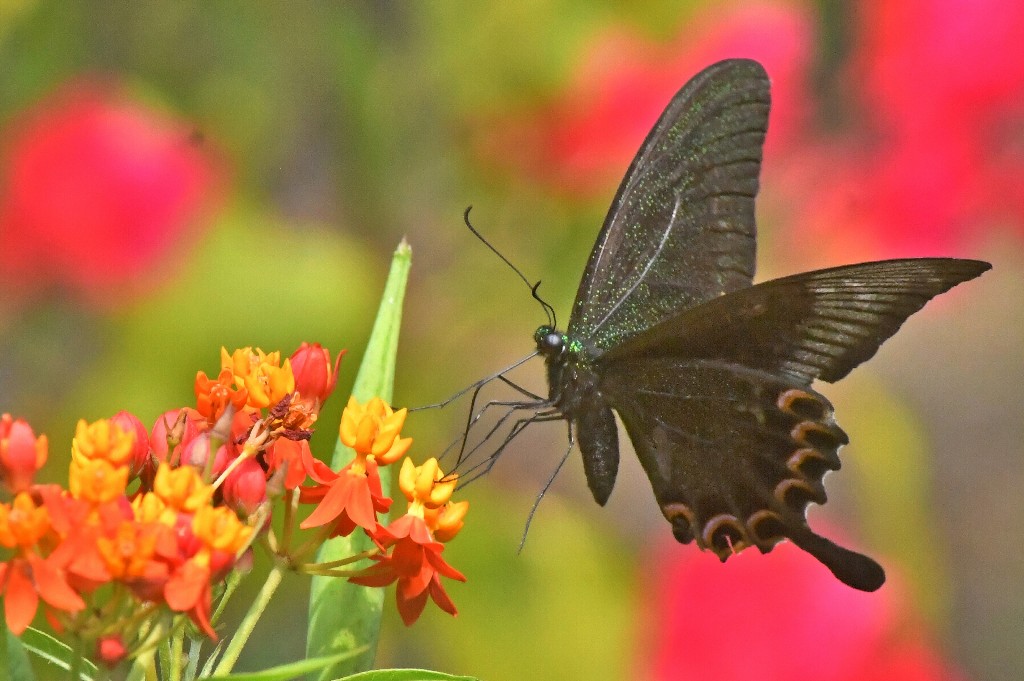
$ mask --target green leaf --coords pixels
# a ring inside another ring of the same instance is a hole
[[[6,635],[6,645],[0,647],[0,679],[7,681],[34,681],[34,676],[29,658],[26,650],[20,639],[16,636],[4,625],[3,629]]]
[[[209,677],[204,677],[211,681],[287,681],[346,660],[364,653],[366,646],[346,652],[330,656],[315,658],[309,658],[263,670],[258,672],[245,672]]]
[[[440,672],[420,669],[383,669],[361,672],[335,681],[478,681],[473,677],[452,675]]]
[[[313,578],[311,586],[307,655],[318,657],[365,648],[365,652],[332,665],[313,678],[322,680],[331,679],[371,668],[375,657],[385,590],[354,585],[342,579],[318,576]],[[353,388],[353,395],[362,402],[376,395],[389,402],[392,398],[402,306],[411,260],[411,249],[404,239],[395,252],[379,310],[368,345]],[[319,562],[336,560],[371,549],[373,543],[360,531],[346,537],[341,537],[325,542],[316,557]],[[339,441],[333,455],[332,468],[339,469],[353,459],[353,453]],[[382,467],[379,473],[384,490],[390,489],[390,472],[387,467]]]
[[[75,654],[69,646],[43,631],[29,627],[21,636],[21,644],[27,652],[47,663],[64,671],[70,670],[71,666],[70,662]],[[85,659],[80,678],[88,680],[96,676],[97,666]]]

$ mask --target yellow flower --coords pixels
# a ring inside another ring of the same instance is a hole
[[[176,510],[193,513],[206,504],[213,497],[213,488],[205,483],[196,469],[190,466],[182,466],[178,468],[172,468],[165,462],[161,462],[154,480],[153,490],[166,505]]]
[[[240,521],[234,511],[227,507],[205,506],[197,510],[193,518],[192,527],[193,533],[210,548],[234,554],[243,548],[252,534],[253,528]]]
[[[412,443],[412,438],[400,438],[399,435],[407,413],[407,409],[401,409],[396,412],[379,397],[374,397],[365,404],[360,404],[355,397],[351,397],[343,413],[339,430],[340,440],[361,455],[373,455],[377,463],[384,465],[392,463],[402,457]]]
[[[135,520],[140,524],[157,523],[173,527],[177,517],[177,511],[169,507],[155,492],[147,492],[133,499],[132,506]]]
[[[462,528],[464,524],[464,520],[469,508],[469,501],[449,502],[436,509],[424,509],[424,519],[436,540],[442,542],[447,542],[454,538]]]
[[[25,492],[21,492],[16,496],[11,504],[0,504],[0,544],[8,548],[21,547],[29,547],[34,545],[50,530],[50,521],[49,514],[45,506],[37,507],[29,494]]]
[[[90,459],[82,457],[72,460],[69,471],[69,483],[68,488],[72,497],[95,504],[105,503],[123,494],[127,485],[129,474],[129,469],[128,465],[116,466],[104,458]]]
[[[90,424],[81,418],[76,427],[76,432],[72,445],[72,456],[75,461],[81,463],[87,460],[105,460],[115,467],[126,466],[131,463],[134,440],[134,433],[123,430],[119,425],[108,419],[103,419]]]
[[[411,460],[407,458],[403,463],[399,476],[399,486],[409,502],[411,507],[415,504],[419,504],[428,509],[438,509],[449,501],[455,489],[457,482],[457,474],[446,477],[440,468],[436,458],[430,458],[420,466],[415,466]]]
[[[258,410],[278,403],[286,396],[295,391],[295,379],[288,358],[281,365],[280,352],[265,353],[259,348],[254,350],[250,347],[235,350],[231,355],[222,347],[222,367],[232,370],[236,386],[245,387],[248,393],[248,406]]]

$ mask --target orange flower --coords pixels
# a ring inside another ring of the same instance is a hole
[[[445,543],[454,538],[464,525],[464,519],[469,507],[468,500],[455,503],[450,502],[438,508],[424,510],[424,520],[436,540]]]
[[[37,552],[37,544],[49,531],[51,526],[48,512],[45,506],[37,507],[29,494],[22,492],[17,495],[12,504],[0,504],[0,544],[18,550],[18,555],[6,563],[0,563],[0,591],[4,598],[5,615],[9,629],[17,635],[21,634],[35,615],[40,597],[52,607],[69,612],[75,612],[85,607],[84,601],[68,584],[64,572],[52,561],[41,558]]]
[[[64,572],[32,552],[27,552],[24,557],[17,557],[6,563],[0,564],[0,592],[4,599],[5,618],[9,629],[16,635],[21,635],[35,616],[40,596],[52,608],[73,613],[85,608],[84,600],[68,585]]]
[[[457,483],[457,475],[445,477],[440,468],[436,458],[431,458],[418,467],[413,464],[412,460],[407,458],[403,462],[399,475],[399,487],[410,503],[410,509],[417,507],[416,514],[422,516],[422,508],[437,509],[449,501]]]
[[[295,378],[288,358],[281,365],[279,352],[265,353],[258,348],[254,351],[250,346],[228,354],[224,347],[221,351],[222,369],[231,371],[236,385],[244,386],[248,393],[248,406],[255,409],[262,409],[278,403],[288,395],[295,392]]]
[[[311,476],[320,484],[312,487],[303,487],[300,492],[300,501],[304,503],[319,501],[319,506],[299,525],[303,529],[320,526],[331,522],[335,523],[331,536],[347,536],[358,526],[372,534],[378,527],[376,515],[389,511],[392,500],[384,495],[376,463],[370,457],[358,456],[337,474],[327,470],[328,476],[311,472]]]
[[[398,611],[406,625],[410,625],[420,616],[429,596],[443,611],[455,615],[458,611],[440,583],[441,576],[465,582],[465,577],[441,557],[444,547],[439,537],[449,540],[460,530],[469,503],[451,504],[449,500],[456,484],[456,476],[446,478],[433,457],[417,468],[406,458],[399,476],[399,486],[410,502],[408,512],[385,528],[380,526],[372,536],[383,548],[392,548],[389,554],[375,558],[376,564],[351,577],[349,581],[367,586],[384,586],[397,581],[396,595]]]
[[[407,414],[407,409],[402,409],[396,412],[379,397],[373,397],[365,405],[358,402],[353,395],[349,401],[343,413],[339,430],[339,437],[344,444],[362,455],[373,455],[378,463],[386,465],[398,460],[405,454],[412,442],[411,438],[400,438],[399,434]]]
[[[136,521],[140,523],[160,523],[166,526],[173,527],[177,518],[177,511],[169,506],[159,495],[153,492],[148,492],[137,496],[132,501],[132,507]]]
[[[110,537],[100,536],[96,541],[99,553],[113,579],[125,581],[150,574],[160,532],[169,530],[166,526],[155,523],[138,523],[133,520],[122,522]]]
[[[458,614],[455,606],[440,583],[440,576],[463,581],[467,578],[440,557],[445,545],[434,540],[423,518],[407,514],[398,519],[386,528],[379,528],[374,537],[384,546],[393,548],[390,554],[376,558],[377,563],[348,579],[353,583],[374,587],[383,587],[397,581],[396,596],[398,610],[406,625],[410,625],[416,621],[425,606],[428,596],[443,610],[453,615]]]
[[[226,573],[233,566],[237,553],[244,548],[254,530],[241,522],[231,510],[225,507],[203,506],[197,510],[187,531],[179,533],[179,543],[193,547],[194,551],[190,557],[176,567],[165,584],[163,594],[166,603],[172,610],[187,613],[196,625],[213,640],[218,639],[209,621],[211,605],[211,581]]]
[[[15,420],[8,414],[3,414],[0,418],[0,476],[11,491],[15,493],[28,489],[32,484],[35,474],[46,462],[48,449],[46,436],[42,435],[36,438],[31,428],[26,421],[19,419]]]
[[[48,509],[44,506],[37,507],[31,496],[25,492],[19,492],[11,504],[0,504],[0,544],[8,548],[16,548],[25,549],[33,547],[47,534],[51,527]]]
[[[289,490],[294,489],[304,482],[308,474],[306,464],[307,460],[313,466],[319,465],[322,474],[330,473],[329,468],[318,460],[312,457],[307,440],[292,440],[285,438],[277,438],[266,451],[265,458],[271,474],[278,473],[282,468],[286,469],[283,482],[284,488]]]
[[[245,388],[234,388],[234,376],[229,368],[223,368],[219,374],[216,380],[211,379],[202,371],[198,371],[194,385],[194,390],[196,397],[196,410],[211,424],[215,423],[223,413],[229,404],[236,410],[240,410],[247,404],[248,394]]]
[[[168,607],[177,612],[186,612],[195,624],[214,641],[218,638],[209,620],[211,606],[210,567],[195,560],[188,560],[175,570],[165,585],[163,595]]]
[[[253,532],[253,528],[247,525],[240,520],[233,510],[222,506],[218,507],[204,506],[196,511],[192,521],[192,530],[196,538],[203,542],[208,549],[220,551],[230,554],[237,554],[247,543]]]

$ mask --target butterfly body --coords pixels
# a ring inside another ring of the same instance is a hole
[[[644,142],[620,186],[585,269],[566,332],[542,325],[533,337],[546,362],[550,394],[545,404],[572,425],[592,495],[603,506],[612,492],[619,464],[617,412],[650,481],[655,497],[677,540],[715,552],[722,560],[750,545],[764,552],[787,538],[822,561],[841,580],[858,589],[873,591],[885,581],[879,564],[813,533],[805,519],[808,503],[826,503],[823,475],[840,467],[838,451],[849,439],[835,421],[831,403],[811,387],[813,380],[836,381],[874,354],[882,342],[931,298],[989,269],[987,262],[942,258],[896,260],[850,265],[753,284],[756,236],[754,206],[770,101],[768,78],[759,64],[748,60],[726,60],[705,69],[679,91]]]

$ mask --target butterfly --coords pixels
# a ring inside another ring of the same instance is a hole
[[[827,501],[822,476],[841,467],[838,451],[849,439],[835,421],[832,404],[810,386],[816,380],[835,382],[875,354],[880,345],[931,298],[990,269],[986,262],[947,258],[905,259],[863,263],[807,272],[753,285],[756,241],[754,207],[770,106],[770,83],[762,65],[749,59],[731,59],[708,66],[674,95],[627,170],[586,265],[566,331],[547,323],[534,333],[537,350],[545,358],[549,390],[544,417],[568,420],[582,455],[588,486],[598,504],[604,505],[612,492],[619,464],[617,412],[649,479],[657,502],[676,539],[713,552],[722,560],[751,545],[765,554],[785,538],[816,558],[847,586],[870,592],[884,584],[885,572],[877,562],[815,533],[806,522],[807,505]]]

